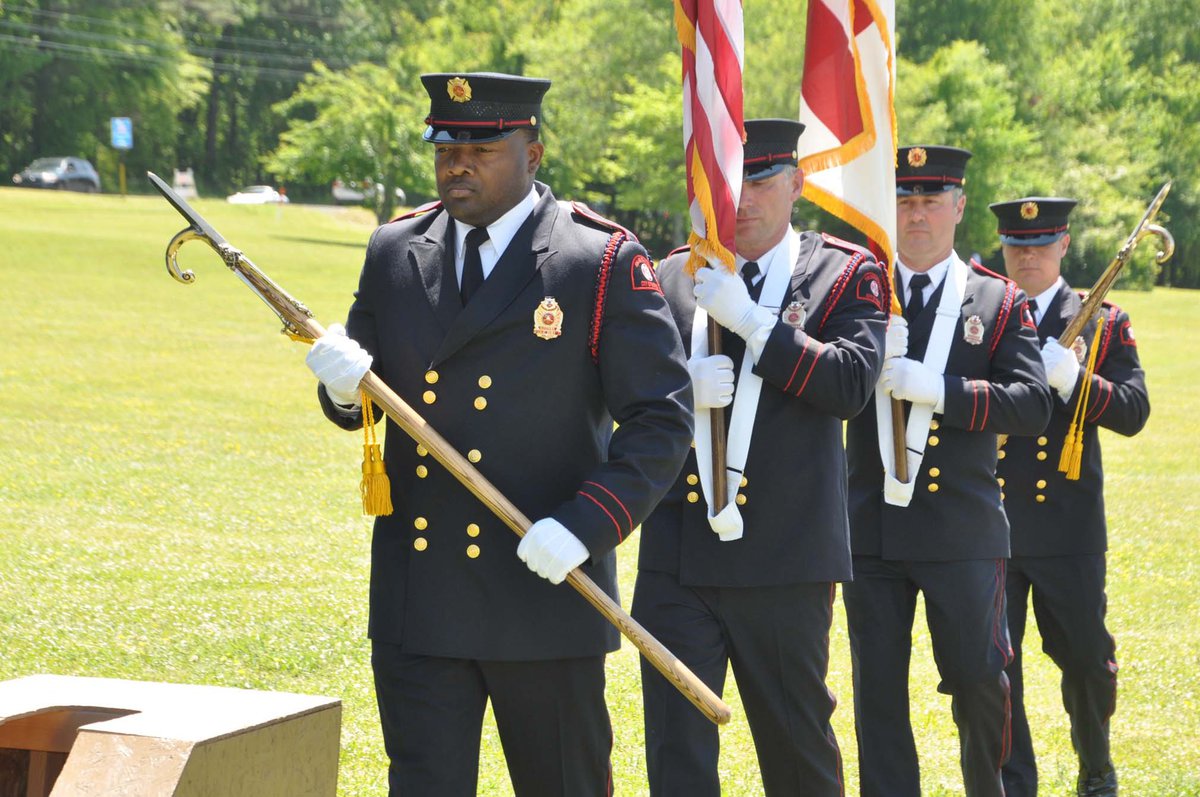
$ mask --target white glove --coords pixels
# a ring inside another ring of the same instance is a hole
[[[733,368],[733,361],[727,355],[713,355],[704,357],[688,359],[688,368],[692,383],[696,409],[710,409],[728,406],[732,400],[735,382]]]
[[[355,341],[347,337],[344,327],[339,324],[332,324],[326,329],[326,334],[315,342],[306,356],[306,364],[314,374],[325,386],[330,399],[340,406],[357,406],[359,402],[359,383],[370,368],[373,358]]]
[[[777,318],[771,311],[756,304],[750,297],[746,286],[741,277],[725,268],[704,267],[697,270],[695,277],[694,294],[698,305],[703,309],[718,323],[744,339],[748,339],[764,326],[773,326]]]
[[[879,383],[880,387],[897,399],[916,403],[932,405],[935,412],[942,412],[944,408],[945,383],[942,375],[920,362],[903,357],[896,357],[885,361]]]
[[[1051,338],[1046,341],[1041,350],[1041,356],[1049,385],[1056,390],[1064,401],[1068,401],[1074,391],[1080,367],[1076,356],[1074,352],[1061,346],[1056,339]]]
[[[908,331],[906,319],[898,315],[890,315],[885,340],[885,359],[896,357],[903,357],[908,351]]]
[[[590,554],[581,541],[560,523],[552,518],[544,518],[532,524],[517,547],[517,555],[531,570],[554,584],[559,584],[565,579],[568,573],[586,561]]]

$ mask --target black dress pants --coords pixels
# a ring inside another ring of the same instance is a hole
[[[1001,768],[1010,753],[1009,688],[1004,669],[1011,654],[1005,619],[1005,560],[972,560],[937,562],[885,561],[878,557],[854,556],[854,581],[845,585],[844,594],[852,656],[855,712],[862,797],[921,797],[918,759],[909,714],[909,666],[917,592],[923,593],[935,662],[941,677],[937,690],[952,697],[952,714],[958,728],[965,794],[969,797],[1002,797]]]
[[[481,730],[486,704],[490,698],[515,795],[519,797],[611,797],[613,790],[610,762],[612,730],[604,698],[604,656],[560,660],[501,662],[420,656],[403,653],[397,645],[373,643],[372,662],[385,746],[389,759],[389,793],[391,797],[476,797]]]

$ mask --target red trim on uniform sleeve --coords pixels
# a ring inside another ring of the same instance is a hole
[[[634,524],[627,508],[619,498],[604,486],[598,483],[591,481],[586,481],[585,484],[593,485],[601,490],[615,501],[625,515],[629,524],[630,531],[632,529]]]
[[[622,533],[620,525],[612,514],[598,499],[581,490],[576,493],[582,496],[593,502],[613,522],[618,537],[618,541],[622,541],[624,536]]]
[[[826,344],[818,342],[816,352],[814,352],[813,360],[806,375],[802,384],[795,394],[798,397],[803,393],[819,359],[820,353]],[[806,349],[808,344],[806,342]]]
[[[1114,391],[1112,383],[1102,377],[1095,375],[1097,382],[1096,386],[1104,391],[1104,399],[1101,405],[1099,396],[1095,396],[1095,408],[1093,412],[1089,413],[1086,419],[1088,421],[1095,421],[1099,419],[1107,408],[1111,400]]]
[[[972,392],[972,414],[968,426],[969,431],[975,431],[975,419],[978,413],[978,392],[976,384],[973,380],[970,384]]]
[[[983,381],[978,383],[983,395],[984,403],[984,409],[983,418],[980,424],[980,430],[985,429],[990,410],[990,383]]]
[[[801,364],[807,355],[808,353],[808,343],[813,339],[809,338],[805,343],[799,356],[796,362],[792,373],[789,379],[783,389],[787,391],[795,379]]]

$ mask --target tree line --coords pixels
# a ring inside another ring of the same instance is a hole
[[[131,174],[131,190],[145,190],[143,171],[192,167],[202,195],[222,195],[251,182],[283,183],[294,200],[328,201],[332,180],[371,180],[384,188],[374,194],[380,220],[391,214],[392,188],[403,187],[411,203],[435,196],[430,154],[420,139],[428,103],[417,76],[430,71],[501,71],[550,77],[554,83],[545,103],[547,158],[540,175],[560,196],[582,199],[634,228],[657,255],[687,235],[681,136],[680,60],[671,4],[663,0],[3,0],[0,17],[0,173],[11,175],[37,156],[74,154],[92,159],[111,191],[122,158]],[[969,200],[958,248],[998,264],[995,222],[986,204],[1025,195],[1067,195],[1081,200],[1073,216],[1073,244],[1064,267],[1072,283],[1086,285],[1105,266],[1164,180],[1175,182],[1160,219],[1177,237],[1177,257],[1160,270],[1141,249],[1125,280],[1125,286],[1200,286],[1200,128],[1200,28],[1181,21],[1200,19],[1200,0],[1042,0],[899,0],[897,11],[897,112],[900,143],[945,143],[973,150],[966,188]],[[796,116],[803,59],[806,3],[744,0],[746,116]],[[122,154],[109,146],[109,118],[115,115],[134,119],[134,148]],[[856,233],[802,202],[795,221],[855,238]]]

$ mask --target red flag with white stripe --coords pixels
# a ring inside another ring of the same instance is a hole
[[[682,48],[683,124],[688,201],[692,227],[688,242],[691,248],[688,266],[689,273],[715,255],[733,271],[736,216],[742,180],[743,110],[742,73],[744,60],[742,7],[740,0],[675,0],[675,15],[678,37]]]
[[[894,264],[896,212],[895,187],[896,128],[894,109],[894,0],[809,0],[806,45],[799,120],[807,126],[800,140],[800,165],[805,174],[804,197],[863,232],[870,239],[877,254],[889,265]]]

